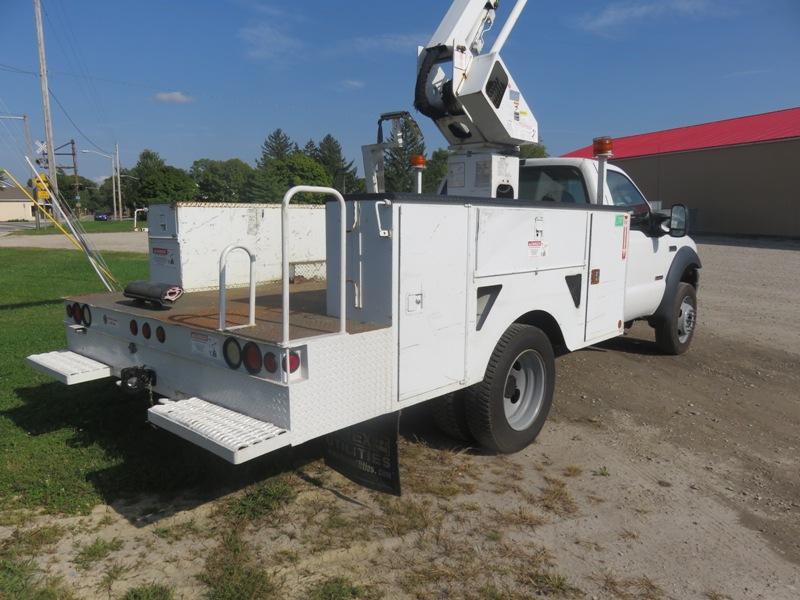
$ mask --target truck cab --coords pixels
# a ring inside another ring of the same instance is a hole
[[[695,242],[686,234],[686,227],[670,228],[667,213],[654,210],[644,195],[629,175],[622,169],[612,164],[607,164],[602,200],[602,205],[619,207],[630,213],[630,221],[624,308],[625,321],[629,324],[636,320],[645,319],[657,330],[666,319],[680,283],[685,283],[697,290],[700,264]],[[599,177],[597,160],[582,158],[543,158],[520,160],[520,200],[576,204],[597,204],[600,197],[598,193]],[[686,322],[682,324],[685,332],[677,337],[689,342],[696,318],[696,307],[687,308]],[[678,343],[676,348],[663,348],[667,350],[682,350],[683,344]]]

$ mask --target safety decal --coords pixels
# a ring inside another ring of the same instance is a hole
[[[534,258],[539,257],[546,257],[547,255],[549,244],[542,240],[539,239],[535,240],[529,240],[527,244],[529,256]]]
[[[191,349],[192,353],[207,356],[214,359],[218,359],[217,344],[216,340],[205,334],[197,332],[191,332]]]
[[[616,217],[615,226],[618,227],[622,227],[624,224],[625,216],[623,215],[617,215]]]

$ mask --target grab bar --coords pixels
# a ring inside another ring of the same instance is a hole
[[[289,266],[288,243],[289,218],[288,208],[292,198],[298,193],[328,194],[335,197],[340,205],[340,326],[339,334],[346,334],[346,237],[346,205],[342,194],[333,188],[314,186],[295,186],[286,193],[282,202],[282,221],[281,226],[282,248],[282,297],[283,343],[284,347],[288,346],[290,341],[290,327],[289,316],[290,312],[289,285]]]
[[[230,245],[221,252],[219,263],[219,331],[234,330],[255,325],[255,303],[256,289],[255,266],[256,256],[251,250],[244,246],[238,245]],[[242,250],[248,254],[250,261],[249,304],[249,321],[247,325],[242,325],[230,327],[226,327],[226,276],[228,255],[233,251],[238,249]]]

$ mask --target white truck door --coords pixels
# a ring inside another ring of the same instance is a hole
[[[407,203],[399,206],[399,292],[397,313],[399,317],[399,400],[404,401],[423,394],[433,397],[429,392],[465,380],[466,302],[468,247],[468,219],[469,209],[462,205],[431,205]]]
[[[608,211],[597,211],[590,214],[590,227],[589,280],[585,326],[585,342],[593,343],[621,334],[623,329],[624,302],[630,216]]]
[[[643,195],[626,174],[610,167],[607,173],[607,201],[620,208],[632,211],[632,226],[629,236],[629,250],[627,276],[625,295],[625,309],[624,320],[629,321],[634,319],[651,315],[658,306],[664,293],[666,272],[668,265],[668,237],[661,238],[648,236],[644,231],[636,228],[636,218],[649,212],[650,208]]]

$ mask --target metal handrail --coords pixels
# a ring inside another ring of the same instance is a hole
[[[234,330],[255,325],[255,309],[256,287],[255,267],[256,255],[250,249],[245,246],[239,245],[229,245],[222,251],[219,261],[219,331]],[[243,250],[248,254],[250,261],[249,304],[249,321],[247,325],[242,325],[231,327],[226,327],[226,276],[228,255],[233,251],[238,249]]]
[[[288,209],[291,199],[298,193],[310,193],[331,195],[337,199],[340,207],[340,334],[346,333],[346,230],[347,226],[346,219],[346,205],[343,197],[340,192],[333,188],[314,186],[295,186],[285,194],[282,204],[282,223],[281,227],[282,245],[282,309],[283,331],[283,345],[288,346],[290,339],[290,327],[289,314],[290,310],[289,289],[289,265],[288,244],[289,216]]]

